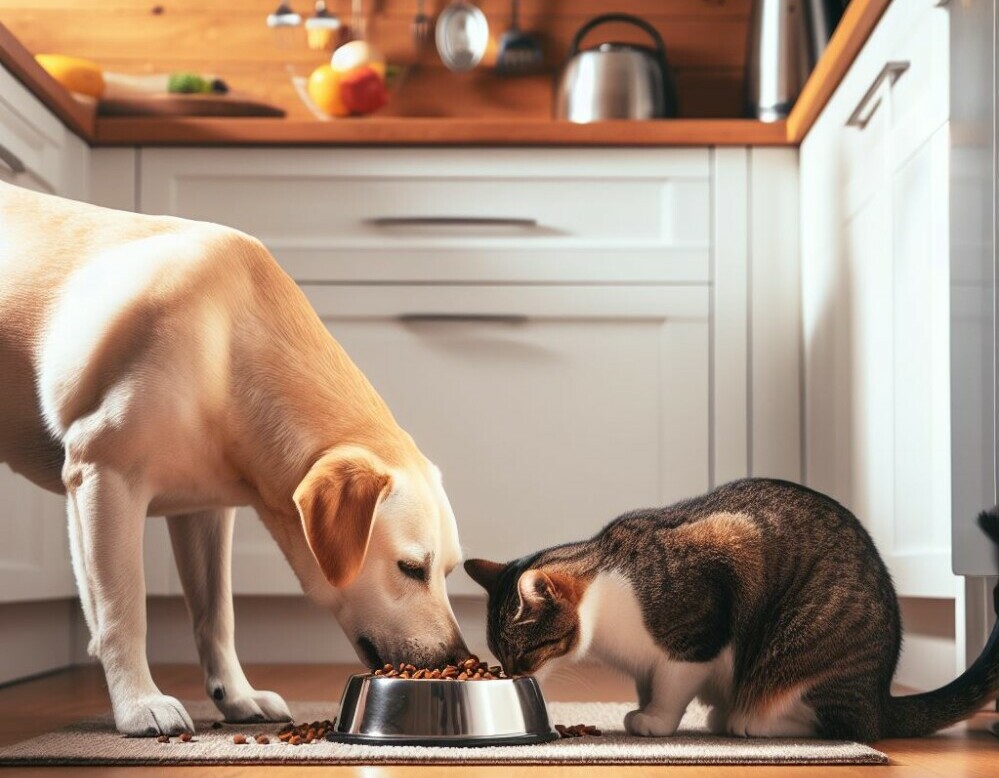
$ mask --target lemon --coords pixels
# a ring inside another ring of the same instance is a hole
[[[331,65],[323,65],[316,68],[309,77],[307,85],[307,92],[318,109],[331,116],[347,116],[350,112],[343,103],[341,95],[341,74],[334,70]]]
[[[102,96],[105,84],[102,69],[95,63],[84,59],[58,54],[41,54],[36,56],[36,61],[58,82],[70,91],[98,98]]]

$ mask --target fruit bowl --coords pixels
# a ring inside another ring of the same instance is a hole
[[[539,744],[554,740],[559,736],[550,723],[544,698],[537,682],[533,677],[467,681],[381,677],[366,674],[351,676],[345,687],[335,728],[326,735],[329,741],[375,745],[412,745],[460,747]]]

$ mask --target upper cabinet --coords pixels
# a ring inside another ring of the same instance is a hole
[[[949,217],[949,154],[948,10],[931,0],[897,0],[890,7],[801,147],[801,208],[805,385],[806,483],[843,501],[866,525],[886,560],[901,595],[953,598],[957,583],[950,570],[950,498]]]

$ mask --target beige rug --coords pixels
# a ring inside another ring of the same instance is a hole
[[[186,702],[187,709],[196,720],[197,732],[192,742],[159,743],[153,738],[124,738],[117,734],[109,717],[87,721],[0,749],[0,765],[90,765],[221,764],[253,763],[268,764],[472,764],[887,764],[887,755],[860,743],[816,740],[742,739],[709,736],[704,730],[707,709],[692,704],[676,737],[653,739],[625,736],[622,727],[623,715],[634,706],[630,703],[553,703],[548,706],[554,724],[594,724],[604,732],[602,737],[563,739],[545,745],[465,748],[349,745],[325,742],[298,746],[284,745],[274,737],[280,725],[226,725],[221,729],[210,728],[218,713],[208,701]],[[333,717],[336,705],[325,706],[315,703],[293,703],[290,708],[298,721],[320,720]],[[232,740],[235,733],[271,735],[270,745],[235,745]]]

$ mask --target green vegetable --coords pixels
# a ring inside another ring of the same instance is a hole
[[[167,90],[170,93],[183,93],[187,94],[202,93],[208,93],[212,92],[212,82],[194,73],[174,73],[169,75],[168,79]]]

